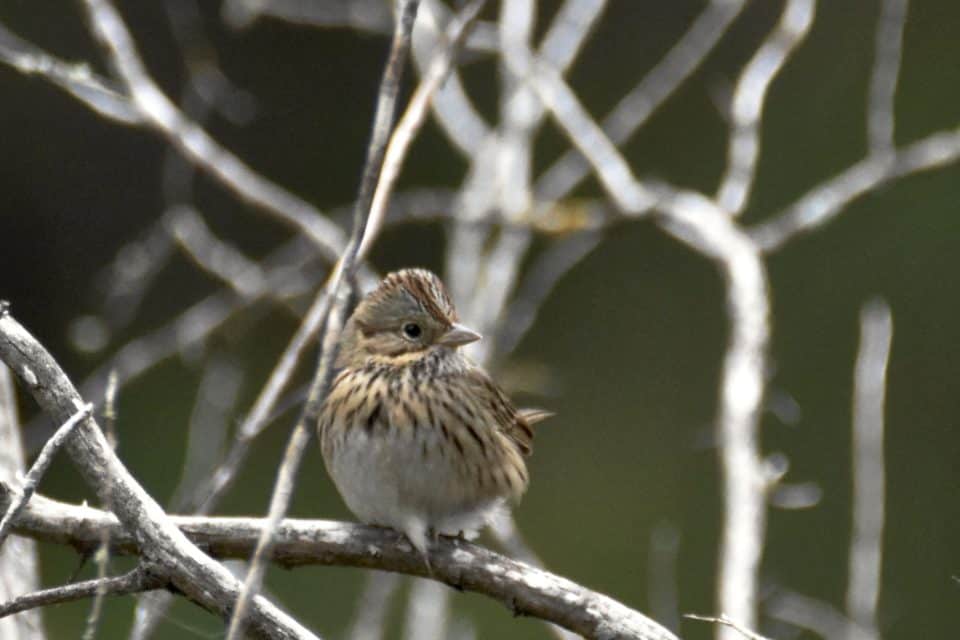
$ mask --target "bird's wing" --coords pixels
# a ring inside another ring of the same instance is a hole
[[[490,416],[493,426],[509,438],[524,456],[531,454],[534,433],[531,426],[553,414],[540,410],[518,410],[507,395],[495,384],[483,370],[474,367],[466,376],[474,401],[480,404],[479,408],[482,413]]]

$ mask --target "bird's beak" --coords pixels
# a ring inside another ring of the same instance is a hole
[[[439,338],[438,344],[450,347],[456,347],[468,344],[480,340],[482,336],[478,333],[467,327],[459,324],[453,324],[450,329]]]

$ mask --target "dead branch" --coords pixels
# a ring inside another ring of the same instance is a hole
[[[428,575],[422,559],[402,534],[380,527],[322,520],[285,519],[278,525],[270,560],[284,567],[320,565],[348,566],[387,571],[434,579],[459,589],[481,593],[506,605],[515,615],[527,615],[551,621],[588,638],[618,638],[644,640],[676,640],[675,636],[652,620],[614,600],[547,571],[508,558],[465,540],[441,537],[431,555],[432,576]],[[142,555],[153,546],[112,515],[97,509],[71,505],[36,495],[15,523],[17,533],[47,542],[71,546],[79,550],[92,549],[99,544],[103,530],[108,529],[115,554]],[[165,517],[193,543],[202,546],[213,558],[249,558],[268,520],[259,518],[235,518],[170,515]],[[10,501],[9,491],[0,486],[0,507]]]

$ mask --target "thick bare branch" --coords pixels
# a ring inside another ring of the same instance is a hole
[[[379,527],[320,520],[285,519],[276,530],[276,543],[271,552],[273,562],[288,567],[321,565],[362,567],[431,578],[456,588],[480,593],[504,604],[516,615],[528,615],[553,622],[588,638],[617,638],[639,640],[676,640],[675,636],[652,620],[612,599],[551,573],[505,557],[472,543],[454,538],[441,537],[431,555],[432,576],[428,575],[421,556],[399,532]],[[37,495],[17,522],[17,532],[44,541],[88,549],[97,546],[102,528],[108,527],[117,553],[137,554],[139,541],[113,515],[96,509],[65,504]],[[218,558],[248,558],[268,520],[253,518],[221,518],[190,516],[168,516],[185,535]],[[10,499],[0,486],[0,506]]]
[[[212,612],[224,617],[230,612],[241,585],[226,569],[200,551],[171,523],[162,509],[139,485],[113,452],[94,419],[89,417],[78,423],[66,446],[72,459],[88,484],[97,491],[101,500],[109,501],[121,522],[131,531],[150,558],[157,573],[176,587],[189,599]],[[0,358],[18,375],[25,387],[52,419],[66,421],[84,405],[77,391],[51,355],[18,323],[10,316],[5,305],[0,310]],[[308,630],[263,598],[257,598],[251,612],[251,631],[256,637],[294,639],[315,638]]]

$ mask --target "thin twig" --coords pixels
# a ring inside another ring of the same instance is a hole
[[[70,94],[100,115],[124,124],[142,124],[144,119],[142,115],[131,103],[128,97],[124,95],[110,82],[94,73],[86,63],[70,63],[57,58],[36,46],[20,38],[0,24],[0,61],[25,75],[38,75]]]
[[[212,470],[207,481],[199,484],[198,489],[188,504],[199,513],[210,513],[232,484],[240,467],[249,453],[252,442],[266,427],[280,397],[305,353],[318,333],[330,307],[329,299],[325,291],[320,293],[315,299],[300,325],[281,356],[249,413],[239,428],[232,444],[222,463]]]
[[[186,93],[195,95],[209,113],[217,113],[233,124],[240,125],[248,123],[256,113],[255,99],[252,94],[236,86],[220,69],[216,47],[206,34],[197,0],[163,2],[171,32],[179,46],[188,77]]]
[[[741,635],[749,640],[769,640],[769,639],[737,623],[724,615],[718,617],[697,615],[698,614],[684,614],[684,617],[689,619],[710,622],[724,626],[734,630]]]
[[[104,398],[103,420],[104,424],[104,434],[108,443],[113,451],[117,449],[118,440],[116,432],[116,423],[117,413],[116,408],[117,376],[114,370],[109,376]],[[109,530],[104,529],[101,538],[100,546],[94,555],[97,571],[97,578],[104,588],[110,561]],[[86,622],[82,640],[91,640],[95,637],[101,614],[104,597],[106,593],[105,588],[95,594]],[[109,500],[104,503],[105,510],[113,510]]]
[[[170,511],[194,511],[196,492],[205,492],[209,490],[210,477],[218,457],[222,452],[229,424],[228,416],[232,411],[237,400],[243,376],[241,368],[227,358],[214,356],[206,364],[197,391],[187,428],[187,442],[183,465],[178,482],[168,506]],[[173,594],[165,591],[155,591],[138,597],[130,636],[130,640],[146,640],[160,622],[174,599]]]
[[[113,260],[94,277],[97,287],[105,291],[101,312],[109,326],[114,330],[126,327],[135,319],[139,309],[150,287],[174,254],[174,246],[166,229],[161,220],[154,223],[136,239],[125,244],[116,252]]]
[[[506,221],[517,221],[528,216],[533,209],[532,177],[533,165],[533,137],[545,112],[535,94],[515,69],[521,67],[530,49],[536,18],[536,3],[529,0],[507,0],[501,4],[500,27],[501,61],[500,125],[494,137],[484,145],[488,149],[476,159],[479,171],[472,178],[477,179],[489,171],[493,174],[494,184],[471,184],[469,188],[486,191],[466,213],[465,220],[495,211]],[[469,324],[483,334],[492,334],[504,308],[516,285],[521,263],[531,243],[532,235],[528,229],[517,226],[503,229],[494,239],[492,247],[487,251],[474,242],[470,254],[475,260],[470,279],[475,286],[465,314]],[[496,341],[489,339],[472,344],[467,350],[471,357],[488,366]],[[456,259],[457,247],[453,244],[450,255]],[[465,280],[465,269],[461,268],[460,280]],[[463,239],[469,239],[469,230]]]
[[[841,640],[847,636],[852,623],[841,611],[824,601],[791,591],[780,590],[766,603],[765,612],[769,617],[788,623],[793,626],[811,631],[825,640]]]
[[[795,237],[809,232],[829,222],[844,210],[854,200],[881,187],[891,181],[906,176],[955,163],[960,159],[960,130],[944,130],[930,135],[896,151],[891,155],[877,155],[869,156],[847,168],[835,176],[817,185],[782,211],[750,229],[750,235],[765,253],[773,253]]]
[[[214,235],[198,212],[191,207],[181,205],[173,208],[164,215],[164,222],[170,234],[184,250],[197,266],[221,280],[242,297],[247,299],[256,298],[265,288],[265,275],[260,265],[245,256],[237,249]]]
[[[296,294],[306,281],[298,277],[300,268],[307,266],[303,261],[309,261],[312,252],[304,252],[304,239],[294,239],[269,254],[261,263],[265,274],[264,287],[255,299],[245,300],[227,286],[197,302],[155,330],[130,340],[115,352],[103,365],[96,369],[81,384],[82,393],[91,395],[102,393],[110,372],[116,371],[120,388],[144,375],[166,359],[179,354],[185,354],[201,347],[212,335],[240,312],[250,309],[253,304],[278,291],[284,291],[288,284],[295,287],[286,294]],[[30,424],[27,437],[27,450],[36,450],[42,445],[36,438],[45,437],[50,433],[44,424]],[[361,270],[361,282],[368,282],[367,270]]]
[[[454,147],[470,160],[474,157],[483,143],[490,135],[490,128],[470,100],[458,74],[454,72],[450,75],[431,101],[431,108],[436,122]],[[446,5],[438,0],[425,0],[420,10],[420,16],[413,34],[413,61],[422,77],[426,74],[438,51],[442,51],[449,41],[454,19]]]
[[[207,362],[197,390],[195,402],[188,421],[186,453],[179,481],[170,502],[170,510],[196,512],[198,504],[195,493],[208,485],[217,461],[223,452],[232,413],[237,402],[244,375],[242,367],[228,357],[213,357]]]
[[[419,0],[406,0],[398,6],[397,24],[379,91],[373,129],[355,210],[353,231],[327,288],[324,321],[323,351],[304,411],[294,428],[286,449],[275,483],[268,513],[269,525],[263,530],[252,558],[244,584],[230,619],[226,640],[236,640],[243,631],[248,607],[261,586],[274,540],[274,529],[285,515],[291,499],[300,462],[310,438],[320,405],[329,388],[339,346],[339,334],[346,315],[346,308],[352,286],[354,268],[364,239],[374,237],[368,230],[375,195],[382,172],[393,125],[395,108]]]
[[[0,603],[0,618],[16,613],[37,608],[105,595],[114,596],[126,595],[164,588],[166,583],[161,577],[149,574],[139,567],[123,575],[114,577],[98,578],[42,590],[23,595],[11,601]]]
[[[847,615],[853,623],[847,636],[848,640],[874,640],[879,638],[877,626],[877,607],[881,584],[883,530],[885,517],[884,409],[886,390],[886,379],[891,347],[893,325],[890,307],[881,300],[874,300],[863,307],[860,318],[860,344],[856,362],[854,382],[852,457],[853,477],[853,520],[850,547],[848,583],[846,597]]]
[[[554,117],[559,126],[590,165],[606,192],[623,211],[635,214],[646,211],[654,204],[655,199],[649,188],[637,180],[628,164],[606,133],[593,119],[559,73],[552,67],[529,54],[524,60],[505,59],[513,65],[513,71],[531,83],[538,96]]]
[[[458,15],[449,28],[450,42],[431,62],[424,77],[417,87],[381,155],[377,160],[380,166],[375,177],[375,190],[371,191],[370,203],[363,203],[363,197],[358,199],[358,207],[366,205],[369,210],[364,232],[357,253],[359,260],[363,260],[382,226],[393,190],[411,144],[422,126],[431,100],[447,76],[459,48],[486,0],[471,0]]]
[[[133,104],[143,116],[146,125],[160,133],[207,173],[216,178],[240,197],[273,214],[311,239],[326,258],[335,259],[344,248],[346,241],[343,231],[307,202],[263,177],[218,143],[203,129],[184,115],[161,90],[149,75],[138,53],[133,39],[119,13],[109,0],[84,0],[88,18],[94,35],[103,45]]]
[[[344,28],[360,33],[391,34],[394,22],[389,5],[379,0],[326,0],[320,3],[309,0],[272,0],[266,3],[255,0],[227,0],[224,12],[231,25],[244,27],[253,19],[270,18],[294,24],[305,25],[322,29]],[[479,22],[463,47],[469,51],[479,53],[495,53],[498,49],[496,26],[487,22]],[[430,22],[417,24],[417,29],[434,29],[436,24]]]
[[[9,506],[0,521],[0,545],[2,545],[14,521],[30,499],[57,452],[72,434],[75,428],[92,414],[93,405],[89,403],[85,405],[78,405],[75,413],[61,425],[44,446],[37,458],[25,476],[17,497]],[[32,370],[27,369],[21,373],[26,376],[36,376]]]
[[[602,121],[603,132],[617,145],[624,144],[705,60],[746,4],[746,0],[712,0],[709,4],[652,70],[617,105]],[[536,183],[536,194],[545,201],[558,201],[565,197],[589,174],[591,166],[576,149],[566,153],[543,173]]]
[[[541,308],[560,280],[595,249],[605,237],[600,232],[588,230],[557,241],[543,252],[529,269],[517,288],[516,294],[508,308],[496,339],[496,355],[500,357],[513,351],[533,325]]]

